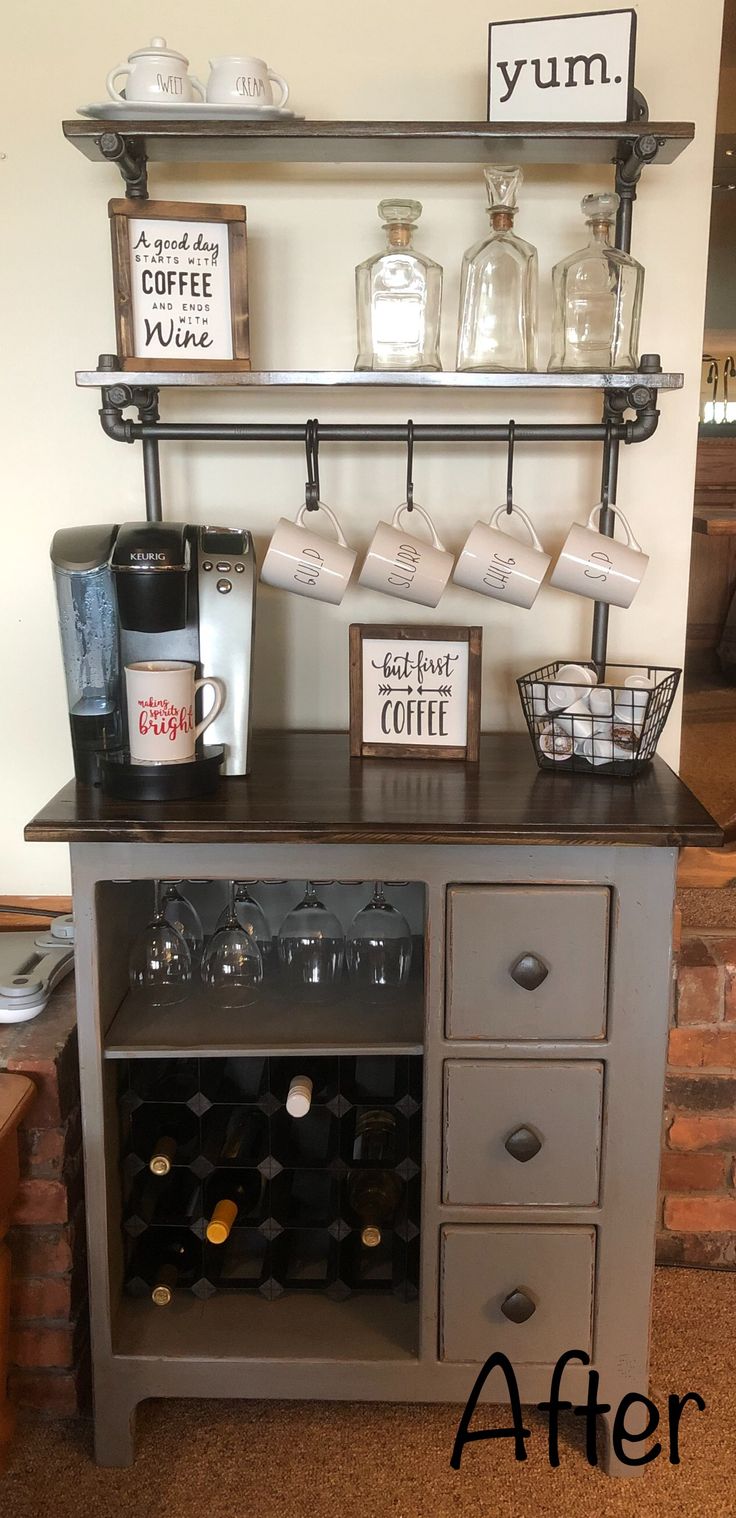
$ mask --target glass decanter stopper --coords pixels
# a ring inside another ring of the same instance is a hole
[[[533,371],[536,361],[537,286],[537,250],[514,233],[518,191],[523,179],[521,168],[492,166],[484,170],[488,196],[491,234],[468,249],[464,255],[462,267],[457,358],[457,369],[463,371]]]
[[[548,370],[594,371],[637,370],[639,362],[639,335],[644,279],[644,268],[629,255],[611,246],[611,233],[619,203],[619,195],[612,192],[585,196],[580,204],[591,234],[587,246],[557,264],[553,270],[553,316],[552,349]]]
[[[441,363],[438,350],[442,289],[442,269],[438,264],[412,247],[412,234],[423,208],[417,200],[391,199],[379,202],[378,213],[385,225],[387,248],[356,267],[356,293],[358,354],[355,370],[441,370]]]

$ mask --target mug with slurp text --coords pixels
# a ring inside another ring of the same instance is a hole
[[[431,607],[436,607],[451,575],[454,561],[453,556],[444,546],[427,511],[415,502],[411,508],[428,528],[431,542],[415,536],[404,527],[405,514],[410,510],[405,501],[396,509],[391,524],[380,522],[375,532],[360,573],[359,582],[362,587]]]
[[[225,687],[222,681],[213,677],[195,679],[195,665],[184,661],[145,661],[126,666],[125,671],[130,759],[132,765],[183,764],[194,760],[196,740],[210,725],[219,713],[225,700]],[[215,700],[206,717],[197,723],[195,719],[195,698],[198,691],[206,685],[214,687]]]

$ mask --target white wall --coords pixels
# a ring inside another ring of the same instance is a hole
[[[201,9],[190,0],[134,0],[112,9],[91,0],[13,0],[3,23],[2,204],[11,210],[2,235],[4,486],[2,576],[3,724],[0,892],[63,891],[68,878],[65,848],[22,844],[22,825],[72,773],[48,551],[56,525],[136,517],[143,511],[140,451],[105,440],[97,422],[97,393],[76,391],[72,372],[114,346],[106,201],[121,192],[116,169],[89,163],[63,140],[59,122],[80,104],[103,98],[106,70],[157,31],[189,56],[197,73],[216,52],[255,51],[289,77],[294,108],[312,117],[483,118],[487,23],[495,7],[473,0],[451,8],[437,0],[374,0],[360,7],[335,0],[224,0]],[[684,393],[664,398],[658,438],[623,457],[619,498],[654,561],[632,611],[612,613],[613,656],[681,663],[683,655],[711,166],[722,0],[648,0],[639,6],[638,83],[659,120],[695,119],[697,138],[676,165],[646,173],[635,222],[634,251],[648,269],[641,345],[688,376]],[[248,208],[253,366],[351,368],[354,358],[353,267],[380,244],[376,202],[387,193],[412,193],[425,203],[420,244],[446,268],[443,362],[452,367],[460,255],[486,228],[481,172],[456,166],[385,168],[152,167],[151,189],[155,197],[243,202]],[[354,590],[337,609],[264,590],[259,601],[256,707],[258,725],[345,726],[347,722],[347,625],[350,620],[421,619],[423,612]],[[162,445],[166,510],[171,517],[248,525],[260,552],[279,514],[295,512],[303,491],[304,463],[299,448]],[[438,621],[481,621],[485,637],[483,723],[488,730],[520,725],[513,678],[548,657],[587,652],[590,608],[573,598],[546,589],[530,613],[494,606],[453,588],[434,614]],[[288,396],[217,394],[164,399],[171,417],[370,419],[509,419],[509,397],[474,400],[460,395],[412,398],[291,392]],[[431,510],[450,545],[458,548],[473,522],[501,501],[505,468],[502,448],[416,448],[416,497]],[[557,549],[572,518],[587,512],[598,495],[599,453],[589,446],[518,449],[517,499],[531,511],[548,549]],[[610,180],[606,171],[529,170],[517,226],[541,252],[541,357],[549,352],[549,271],[557,258],[581,244],[581,194]],[[337,445],[322,449],[323,495],[340,513],[351,540],[363,549],[375,525],[403,496],[405,460],[398,447],[359,452]],[[598,401],[532,397],[514,400],[516,418],[598,417]],[[567,12],[571,0],[503,0],[500,18]],[[678,733],[673,725],[663,751],[675,762]],[[585,0],[580,9],[605,9],[610,0]]]

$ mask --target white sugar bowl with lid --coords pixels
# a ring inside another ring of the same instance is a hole
[[[155,105],[165,103],[181,103],[194,101],[196,90],[203,99],[206,92],[198,79],[188,74],[189,60],[182,54],[168,47],[165,38],[153,37],[147,46],[131,53],[126,63],[119,64],[108,73],[106,84],[108,94],[117,104],[136,103]],[[124,96],[117,91],[116,80],[127,75]]]

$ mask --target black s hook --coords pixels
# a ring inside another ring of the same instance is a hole
[[[407,469],[406,492],[406,503],[408,511],[413,511],[414,502],[413,467],[414,437],[414,427],[413,420],[409,419],[407,422]]]
[[[513,419],[509,421],[508,432],[507,480],[506,489],[506,508],[507,514],[511,514],[513,509],[513,479],[514,457],[515,435],[515,423]]]
[[[306,422],[305,433],[305,446],[307,473],[307,479],[305,489],[305,503],[308,510],[315,510],[319,509],[320,499],[319,457],[319,425],[317,419],[311,419]]]

